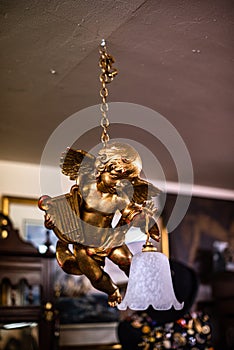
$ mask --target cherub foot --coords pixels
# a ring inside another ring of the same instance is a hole
[[[121,295],[120,294],[119,289],[116,289],[114,293],[108,296],[108,302],[109,306],[113,307],[117,306],[117,304],[121,303],[122,299]]]

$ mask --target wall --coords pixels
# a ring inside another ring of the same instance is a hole
[[[53,196],[68,192],[71,185],[65,176],[61,175],[60,168],[44,167],[42,170],[39,165],[4,161],[0,161],[0,197],[5,196],[10,196],[37,199],[43,194],[47,194]],[[21,236],[26,236],[25,229],[26,221],[36,225],[41,225],[43,222],[43,212],[39,210],[35,204],[31,205],[23,203],[16,203],[15,201],[11,201],[9,207],[9,215],[13,222],[15,228],[19,229]],[[44,180],[42,180],[41,174],[44,176]],[[1,211],[2,209],[2,202],[1,204]]]
[[[37,165],[33,165],[24,163],[16,163],[4,161],[0,161],[0,195],[10,195],[28,197],[36,197],[40,194],[39,179],[39,168]]]
[[[26,197],[38,197],[43,194],[47,194],[47,192],[42,192],[43,190],[48,192],[48,194],[53,195],[57,195],[61,194],[61,188],[59,188],[57,182],[59,182],[64,190],[67,191],[70,185],[65,176],[61,175],[60,168],[50,167],[46,167],[40,168],[40,166],[35,164],[19,163],[16,162],[0,161],[0,196],[5,195],[10,195]],[[45,181],[45,177],[47,177],[48,181]],[[43,175],[44,179],[41,180]]]

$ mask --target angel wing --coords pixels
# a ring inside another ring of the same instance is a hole
[[[129,193],[131,197],[131,193],[132,195],[132,200],[138,204],[142,204],[146,201],[152,199],[152,197],[155,197],[159,195],[161,191],[156,187],[147,181],[144,180],[138,177],[135,178],[135,179],[124,188],[124,190],[127,194]]]
[[[60,160],[60,165],[63,174],[70,177],[70,180],[76,180],[78,177],[80,169],[82,163],[82,173],[87,174],[93,171],[95,166],[95,160],[96,160],[95,156],[94,156],[87,152],[83,150],[75,150],[71,148],[67,148],[67,150],[66,151],[62,153]]]

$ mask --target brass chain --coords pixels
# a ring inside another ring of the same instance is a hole
[[[107,143],[109,140],[109,136],[107,130],[109,126],[108,111],[109,107],[107,102],[108,90],[105,84],[109,84],[114,78],[118,73],[116,68],[112,67],[112,66],[115,61],[113,57],[107,53],[107,50],[105,40],[103,39],[101,43],[99,51],[100,55],[99,64],[100,67],[102,72],[99,77],[102,86],[100,90],[100,95],[102,99],[102,102],[100,106],[100,110],[102,115],[101,122],[100,124],[103,129],[103,131],[101,137],[101,141],[104,147],[106,147]]]

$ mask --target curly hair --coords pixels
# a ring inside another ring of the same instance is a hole
[[[112,142],[107,145],[107,147],[100,150],[98,155],[96,159],[95,166],[96,167],[97,177],[105,171],[109,171],[108,172],[121,170],[123,167],[127,171],[129,175],[136,176],[140,174],[142,168],[142,164],[141,159],[137,151],[130,145],[117,142]]]

